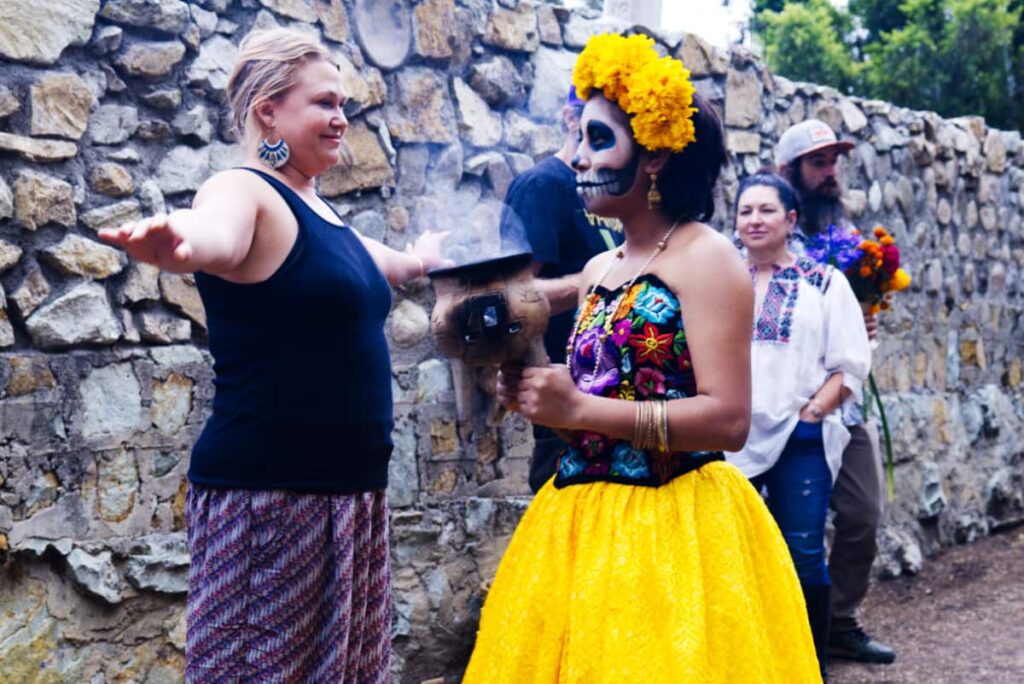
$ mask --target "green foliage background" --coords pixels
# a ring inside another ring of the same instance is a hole
[[[850,0],[847,10],[835,7],[827,0],[755,0],[752,30],[764,46],[766,60],[774,72],[792,79],[831,85],[847,93],[887,100],[913,109],[933,110],[945,116],[981,114],[991,126],[1024,131],[1024,0]]]

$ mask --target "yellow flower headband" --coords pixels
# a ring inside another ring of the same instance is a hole
[[[690,74],[679,59],[660,57],[654,48],[654,40],[644,35],[621,36],[614,34],[601,34],[590,38],[574,67],[573,82],[579,98],[587,100],[596,88],[630,116],[633,134],[638,143],[650,151],[665,149],[679,152],[696,139],[692,117],[698,110],[692,106],[694,89],[689,79]]]

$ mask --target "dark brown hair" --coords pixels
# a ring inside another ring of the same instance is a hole
[[[662,211],[674,220],[706,222],[712,218],[715,210],[714,191],[722,169],[728,159],[722,125],[719,117],[708,101],[695,93],[693,99],[694,105],[698,110],[693,117],[696,140],[685,147],[681,152],[672,154],[657,179],[657,188],[662,197]]]

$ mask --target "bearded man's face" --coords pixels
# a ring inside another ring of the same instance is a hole
[[[811,153],[801,158],[798,177],[802,193],[830,200],[838,200],[842,192],[838,179],[840,151],[836,149],[826,149]]]

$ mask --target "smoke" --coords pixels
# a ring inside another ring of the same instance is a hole
[[[484,179],[465,175],[456,186],[453,182],[430,182],[435,170],[433,164],[428,170],[428,182],[423,195],[415,199],[413,211],[413,226],[418,234],[427,230],[449,231],[449,235],[442,247],[442,256],[453,261],[455,266],[531,251],[522,219],[506,204],[489,193]]]
[[[441,255],[459,265],[530,251],[522,218],[505,203],[498,199],[490,186],[485,168],[464,168],[460,160],[453,160],[453,149],[459,150],[457,144],[434,156],[426,167],[424,190],[413,202],[413,228],[417,234],[427,230],[447,230],[450,234],[441,247]],[[487,155],[502,159],[497,152]],[[511,177],[506,166],[505,179]]]

